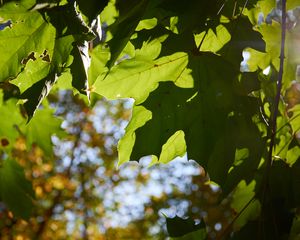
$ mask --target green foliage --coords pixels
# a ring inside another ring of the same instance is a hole
[[[0,78],[3,98],[0,103],[0,111],[2,148],[6,153],[20,133],[26,136],[28,146],[36,142],[47,154],[51,154],[51,133],[59,133],[60,120],[52,120],[53,111],[44,106],[40,109],[41,104],[61,75],[71,73],[72,86],[78,91],[94,98],[97,94],[109,99],[134,98],[132,116],[118,145],[120,164],[152,155],[152,164],[169,162],[178,156],[187,155],[188,159],[193,159],[205,169],[211,181],[217,184],[223,190],[220,202],[231,199],[231,206],[236,212],[236,216],[220,234],[222,238],[231,232],[234,238],[240,238],[260,227],[267,230],[256,233],[262,238],[265,233],[269,239],[288,237],[293,222],[297,225],[296,221],[300,198],[295,187],[299,180],[299,107],[300,99],[298,68],[300,63],[299,54],[299,0],[287,1],[288,19],[282,19],[285,15],[285,0],[275,4],[274,0],[240,2],[232,0],[190,1],[184,3],[178,0],[106,1],[99,3],[95,1],[60,1],[43,3],[30,0],[4,3],[0,8],[0,20],[4,27],[0,32],[0,49],[1,53]],[[15,165],[8,159],[3,161],[1,177],[8,180],[17,194],[24,195],[19,175],[13,176]],[[1,184],[2,198],[17,215],[28,217],[28,210],[24,216]],[[104,29],[103,39],[95,39],[99,34],[92,25],[93,20],[97,20],[100,13]],[[30,123],[24,128],[24,108]],[[25,198],[23,207],[30,209],[29,200]],[[241,64],[244,56],[248,54],[248,58]],[[17,103],[22,105],[20,114]],[[195,230],[187,228],[185,233]],[[4,174],[6,168],[11,169]]]
[[[29,147],[34,143],[37,143],[42,150],[44,151],[47,156],[49,156],[53,154],[51,138],[52,135],[55,134],[60,137],[61,137],[65,136],[65,132],[60,128],[62,122],[61,119],[55,118],[53,119],[53,109],[49,109],[45,108],[47,109],[42,109],[36,112],[35,116],[28,124],[24,129],[24,133],[26,136],[26,142]],[[47,127],[44,126],[46,125]]]
[[[21,217],[27,219],[30,217],[33,206],[32,199],[34,197],[34,193],[32,189],[31,183],[25,179],[23,168],[18,165],[15,161],[10,159],[4,160],[0,169],[0,193],[1,199],[13,212],[17,217]]]

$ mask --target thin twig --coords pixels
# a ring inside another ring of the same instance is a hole
[[[268,155],[266,164],[266,182],[268,179],[270,170],[272,163],[273,157],[272,157],[275,144],[276,133],[277,125],[277,119],[279,112],[279,104],[281,95],[282,83],[283,76],[284,60],[285,56],[284,55],[285,44],[286,28],[286,0],[282,0],[282,14],[281,35],[281,40],[280,61],[280,65],[277,84],[277,91],[275,99],[272,119],[270,123],[270,128],[271,126],[270,133],[270,142]]]

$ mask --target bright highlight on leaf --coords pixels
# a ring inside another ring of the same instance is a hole
[[[228,31],[223,25],[220,25],[216,27],[215,31],[214,31],[210,28],[207,33],[203,32],[194,36],[197,47],[202,42],[200,49],[200,51],[208,51],[216,53],[217,52],[228,42],[230,41],[231,37],[230,33]]]
[[[109,99],[128,98],[134,98],[137,104],[143,102],[148,97],[149,93],[157,88],[159,82],[164,81],[180,81],[183,76],[188,83],[192,82],[185,75],[186,71],[185,70],[188,59],[187,53],[176,53],[170,56],[160,58],[156,60],[147,60],[147,54],[143,59],[140,52],[139,57],[121,62],[120,64],[112,68],[108,75],[105,73],[98,77],[96,81],[92,87],[92,91],[101,95]]]

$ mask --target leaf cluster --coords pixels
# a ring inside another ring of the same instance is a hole
[[[216,184],[223,190],[219,202],[232,198],[231,206],[236,212],[236,217],[226,226],[221,226],[221,237],[230,236],[237,239],[258,238],[280,239],[297,234],[297,218],[300,200],[297,188],[299,181],[299,101],[299,47],[297,43],[299,36],[299,0],[277,2],[269,0],[253,1],[216,0],[206,1],[192,0],[184,3],[178,0],[143,0],[98,2],[94,1],[43,1],[23,0],[18,2],[6,2],[0,8],[0,15],[3,28],[0,32],[0,47],[2,58],[0,65],[0,78],[3,100],[0,105],[2,122],[10,126],[0,131],[4,147],[16,137],[13,127],[5,118],[5,110],[14,108],[17,98],[22,105],[23,112],[29,120],[33,117],[27,128],[30,143],[37,140],[35,130],[30,124],[38,125],[42,120],[38,120],[39,111],[51,111],[46,109],[37,111],[41,103],[55,85],[60,88],[67,83],[82,94],[86,94],[92,102],[100,95],[108,99],[134,98],[131,120],[118,144],[119,164],[147,156],[152,156],[152,164],[167,163],[177,157],[186,155],[204,167],[211,184]],[[182,233],[194,231],[193,221],[174,218],[169,224],[186,226]],[[13,184],[21,179],[20,174],[7,175],[2,173],[1,177]],[[13,114],[17,125],[25,118],[16,110]],[[2,200],[11,203],[5,189],[1,187]],[[3,168],[12,169],[10,160],[4,160]],[[42,148],[48,149],[49,142],[40,143]],[[203,224],[200,235],[206,237]],[[44,133],[45,138],[49,139],[49,133]]]

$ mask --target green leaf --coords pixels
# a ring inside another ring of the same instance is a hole
[[[51,56],[54,44],[55,30],[52,25],[46,22],[38,12],[25,11],[22,7],[22,5],[10,4],[1,8],[0,16],[3,11],[6,17],[12,16],[9,13],[14,10],[19,12],[21,7],[24,12],[21,19],[16,20],[12,20],[12,28],[6,28],[0,32],[0,49],[1,53],[0,72],[0,81],[4,81],[10,78],[15,78],[25,65],[27,58],[31,52],[42,54],[46,49]]]
[[[299,159],[299,155],[298,154],[300,150],[300,147],[298,146],[296,146],[292,148],[287,151],[286,159],[286,163],[290,165],[291,166]]]
[[[131,119],[125,130],[126,130],[125,134],[120,140],[118,144],[118,146],[119,160],[118,165],[120,165],[128,161],[130,158],[131,153],[135,142],[136,136],[135,131],[139,128],[143,126],[147,121],[151,119],[152,115],[151,112],[146,109],[142,106],[134,106]]]
[[[176,144],[180,142],[184,144],[184,134],[181,130],[185,130],[186,125],[183,124],[179,121],[184,121],[183,117],[185,108],[186,101],[193,96],[194,92],[190,89],[183,89],[182,95],[180,95],[181,89],[176,87],[171,83],[161,83],[158,89],[152,93],[143,105],[145,107],[152,112],[152,119],[147,122],[142,128],[135,127],[137,138],[130,159],[133,160],[137,160],[146,155],[155,155],[164,162],[168,162],[176,156],[172,154],[168,156],[167,152],[163,153],[162,148],[168,149],[171,144],[172,139],[177,140],[173,153],[176,153],[175,149],[179,150],[178,154],[181,155],[185,153],[185,147],[184,145],[180,147]],[[144,133],[145,138],[141,137]],[[132,116],[135,117],[134,111]],[[129,124],[137,124],[133,122]],[[174,132],[178,131],[177,134]]]
[[[189,159],[194,159],[209,172],[211,179],[224,187],[224,193],[228,194],[241,179],[252,179],[259,163],[265,146],[258,129],[252,120],[258,109],[258,102],[253,98],[236,96],[232,86],[235,74],[230,64],[214,54],[205,54],[192,58],[190,65],[195,84],[194,89],[186,89],[177,87],[171,82],[160,83],[158,88],[150,94],[146,101],[140,104],[153,113],[151,118],[144,118],[141,124],[134,112],[130,125],[130,133],[127,128],[124,137],[120,142],[119,149],[132,148],[122,155],[122,163],[131,160],[138,160],[142,157],[150,155],[156,156],[156,161],[169,162],[179,155],[185,154],[185,142],[187,146],[187,154]],[[234,164],[235,150],[245,148],[249,149],[249,155],[243,159],[239,159],[240,164]],[[220,71],[209,68],[213,63]],[[170,146],[172,151],[163,152]],[[233,102],[234,98],[239,100]],[[133,131],[135,138],[128,137],[133,136]],[[176,142],[171,143],[176,138]]]
[[[108,42],[111,52],[111,57],[106,66],[110,69],[112,67],[122,51],[127,44],[130,38],[134,32],[140,21],[148,4],[149,0],[136,0],[129,2],[124,2],[119,0],[116,4],[117,8],[119,11],[119,17],[115,23],[111,27],[113,38]]]
[[[51,75],[51,72],[48,76],[38,82],[34,84],[21,95],[21,98],[28,100],[24,103],[24,107],[28,116],[28,122],[31,120],[34,114],[42,102],[43,100],[49,93],[56,80],[57,76],[56,75],[52,73]]]
[[[249,220],[253,220],[257,218],[260,214],[261,208],[260,202],[256,199],[254,199],[256,182],[254,180],[250,183],[248,184],[247,185],[245,181],[241,181],[238,185],[233,194],[232,198],[231,207],[239,214],[238,218],[234,221],[234,225],[233,226],[235,230],[236,231],[243,227]]]
[[[247,61],[248,70],[251,72],[257,71],[259,69],[263,70],[267,68],[270,64],[271,60],[271,57],[267,54],[256,50],[254,49],[248,48],[244,50],[250,54],[250,58]]]
[[[167,142],[162,146],[162,150],[158,160],[159,163],[167,163],[171,160],[169,159],[174,159],[177,157],[182,157],[186,152],[186,145],[184,136],[184,132],[181,130],[177,131],[167,140]]]
[[[31,77],[33,84],[28,88],[21,95],[21,99],[27,100],[24,105],[26,111],[28,116],[28,121],[30,120],[39,106],[43,100],[49,93],[52,87],[56,81],[58,76],[63,72],[66,67],[70,66],[71,62],[70,58],[70,54],[73,47],[72,44],[75,38],[71,35],[67,35],[67,36],[56,39],[54,47],[52,51],[52,57],[50,60],[50,67],[48,68],[43,64],[41,66],[36,64],[31,64],[26,67],[25,73],[20,75],[22,76],[13,82],[20,86],[28,86],[28,79],[24,77]],[[47,57],[47,52],[46,55],[42,55],[42,58]],[[39,78],[45,75],[47,76],[41,79]],[[46,70],[48,69],[48,72]]]
[[[201,89],[207,90],[197,95],[198,89],[182,89],[175,86],[171,83],[160,83],[160,87],[149,96],[147,101],[143,103],[143,106],[152,111],[152,120],[148,122],[145,126],[137,131],[137,139],[131,159],[138,159],[145,155],[154,155],[159,156],[161,151],[161,146],[178,130],[184,130],[186,137],[186,141],[188,145],[188,152],[189,157],[198,161],[204,166],[206,166],[206,162],[216,140],[222,128],[226,122],[227,117],[223,109],[226,105],[230,104],[230,93],[230,83],[227,84],[221,80],[225,75],[231,81],[230,77],[232,74],[228,68],[220,64],[218,67],[228,73],[221,75],[213,70],[209,71],[213,58],[216,66],[218,58],[211,55],[206,55],[199,58],[199,65],[196,64],[194,73],[197,84],[202,84]],[[197,147],[193,148],[191,143],[194,141],[198,142]],[[217,96],[218,90],[224,93]],[[206,102],[211,107],[206,109]],[[210,87],[207,85],[211,80]],[[198,109],[198,111],[193,111],[193,109]]]
[[[15,84],[20,90],[21,95],[23,93],[34,84],[36,83],[47,76],[49,72],[50,68],[50,63],[46,61],[45,61],[40,57],[35,60],[29,60],[25,68],[16,78],[9,82]]]
[[[72,76],[72,86],[76,88],[80,93],[87,94],[88,85],[87,78],[87,73],[90,63],[90,59],[88,53],[88,44],[86,41],[85,43],[74,46],[72,51],[71,54],[73,57],[73,61],[70,67],[71,72]]]
[[[207,51],[214,52],[214,53],[220,50],[226,43],[230,41],[231,37],[230,33],[227,30],[223,25],[218,25],[215,32],[211,29],[208,30],[207,34],[204,32],[195,35],[195,41],[197,46],[199,46],[203,38],[205,38],[204,39],[201,45],[200,51]]]
[[[152,48],[151,51],[141,50],[141,53],[136,53],[136,57],[133,59],[123,61],[118,65],[112,68],[106,78],[106,72],[99,76],[92,87],[92,91],[101,95],[109,99],[126,98],[134,98],[138,104],[146,99],[150,92],[157,88],[159,81],[173,81],[179,85],[192,86],[192,81],[186,68],[188,57],[186,53],[176,53],[170,56],[163,57],[156,60],[151,60],[153,54],[157,54],[155,48]]]
[[[157,19],[155,18],[150,18],[152,19],[147,19],[141,20],[135,30],[138,31],[142,31],[140,30],[146,29],[148,30],[154,28],[157,24]]]
[[[101,45],[99,45],[92,49],[91,53],[90,51],[91,61],[90,67],[88,70],[88,77],[89,85],[95,84],[94,83],[99,75],[103,73],[106,69],[105,66],[110,56],[109,49],[100,44]]]
[[[0,22],[5,21],[9,19],[14,22],[18,22],[24,18],[28,13],[28,10],[34,5],[36,1],[34,0],[26,0],[12,1],[8,0],[10,1],[4,1],[4,5],[1,4],[0,12],[0,16],[1,16]]]
[[[31,183],[25,178],[24,172],[22,167],[18,165],[18,163],[10,159],[4,160],[0,169],[0,193],[1,199],[8,207],[13,213],[16,217],[20,217],[26,219],[30,217],[32,211],[33,205],[32,201],[34,194]]]
[[[108,3],[110,1],[106,0],[99,1],[95,0],[76,0],[77,3],[81,12],[87,17],[88,17],[89,23],[90,24],[100,13]]]

